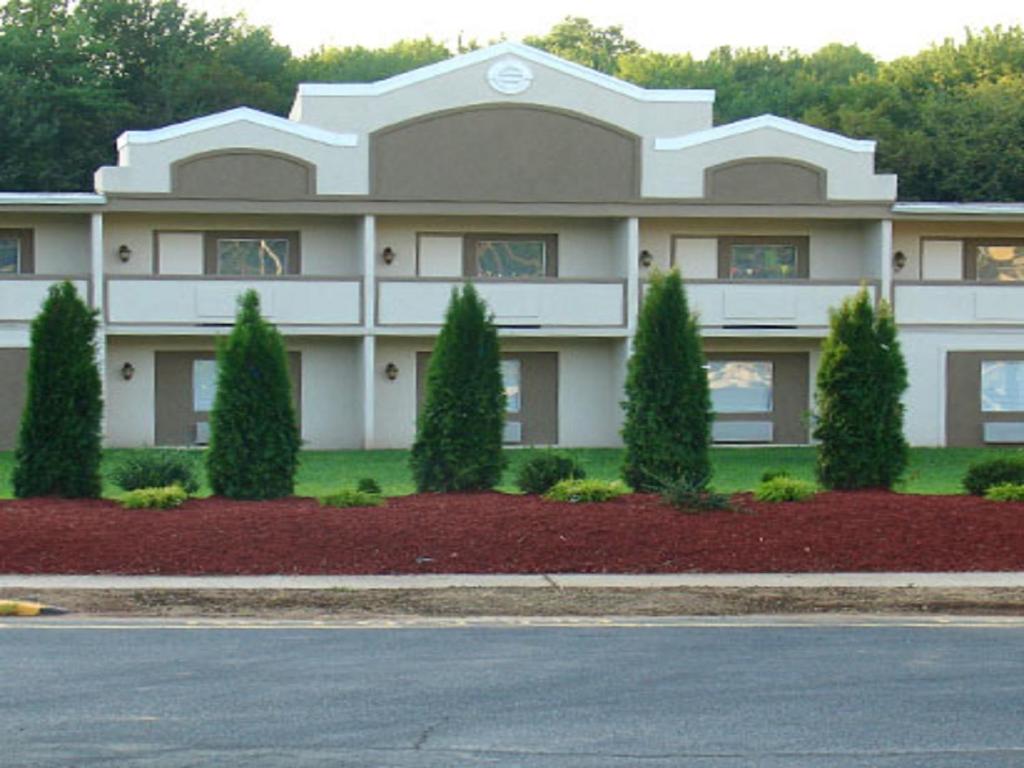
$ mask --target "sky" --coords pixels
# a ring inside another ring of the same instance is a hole
[[[275,38],[300,54],[324,45],[382,47],[400,40],[428,36],[453,46],[459,36],[484,43],[503,36],[513,40],[545,32],[566,16],[585,16],[598,26],[623,25],[624,33],[648,49],[663,52],[688,52],[700,58],[716,46],[794,48],[808,53],[830,42],[854,44],[884,60],[914,53],[948,37],[962,39],[965,27],[1024,25],[1024,3],[1019,0],[975,0],[971,2],[904,0],[855,0],[846,3],[817,0],[719,0],[700,4],[651,0],[521,0],[497,2],[482,0],[385,0],[381,2],[329,2],[322,0],[185,0],[190,7],[220,16],[243,12],[251,23],[272,28]]]

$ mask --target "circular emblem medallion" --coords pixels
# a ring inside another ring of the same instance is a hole
[[[487,78],[488,82],[493,89],[504,94],[516,94],[521,93],[528,89],[532,83],[533,73],[525,63],[515,59],[505,59],[492,65],[488,71]]]

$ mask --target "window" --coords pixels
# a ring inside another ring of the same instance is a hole
[[[264,232],[243,231],[239,232],[205,232],[205,274],[247,277],[276,277],[300,273],[299,255],[299,232]]]
[[[468,276],[513,279],[526,279],[557,275],[557,235],[470,235],[465,238],[465,271]]]
[[[719,279],[748,280],[788,280],[808,277],[807,256],[810,238],[796,237],[755,236],[751,237],[719,237]]]
[[[1024,361],[983,361],[981,365],[981,403],[983,412],[1013,412],[1024,411]]]
[[[751,413],[768,413],[773,411],[773,363],[764,361],[714,361],[709,363],[708,375],[713,411],[722,414]]]
[[[193,361],[193,410],[198,413],[208,412],[212,411],[217,385],[217,369],[216,360],[210,359],[199,359]]]
[[[1024,281],[1024,243],[987,244],[975,243],[973,247],[976,266],[977,279],[987,281],[1018,282]]]
[[[521,361],[517,359],[506,359],[501,361],[501,370],[506,399],[506,413],[517,414],[521,412]]]
[[[24,274],[33,272],[32,247],[32,230],[0,230],[0,274]]]

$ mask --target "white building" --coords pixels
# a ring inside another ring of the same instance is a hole
[[[23,401],[29,323],[51,283],[70,278],[101,313],[107,444],[113,446],[202,444],[213,391],[215,336],[228,332],[239,292],[253,286],[260,292],[265,312],[287,337],[304,440],[310,449],[404,447],[412,442],[425,365],[452,287],[471,278],[491,306],[501,332],[510,405],[506,438],[513,444],[618,445],[624,372],[645,278],[655,268],[679,267],[702,324],[716,408],[715,438],[725,442],[806,444],[814,381],[830,309],[864,285],[893,302],[910,371],[906,433],[915,445],[975,445],[1024,441],[1024,205],[896,203],[896,177],[874,172],[874,145],[769,115],[712,127],[713,92],[646,90],[519,44],[503,43],[373,84],[301,85],[289,120],[242,108],[118,139],[118,164],[96,172],[96,194],[0,194],[0,381],[9,395],[0,411],[0,449],[12,446]]]

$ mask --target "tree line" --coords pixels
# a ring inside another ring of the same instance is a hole
[[[214,17],[190,9],[180,0],[9,0],[0,9],[0,171],[0,190],[90,190],[94,168],[115,162],[114,141],[122,131],[147,129],[242,105],[286,116],[299,82],[370,82],[436,62],[481,45],[475,40],[452,47],[428,38],[402,41],[383,48],[323,47],[299,57],[275,40],[269,28],[253,26],[240,17]],[[710,88],[716,90],[715,119],[717,125],[769,112],[849,135],[878,140],[877,170],[899,174],[901,200],[1024,200],[1024,28],[1016,26],[968,30],[963,41],[948,39],[914,55],[885,62],[853,45],[830,44],[810,54],[788,49],[717,47],[704,58],[646,50],[618,26],[598,27],[585,18],[568,18],[524,42],[647,88]]]

